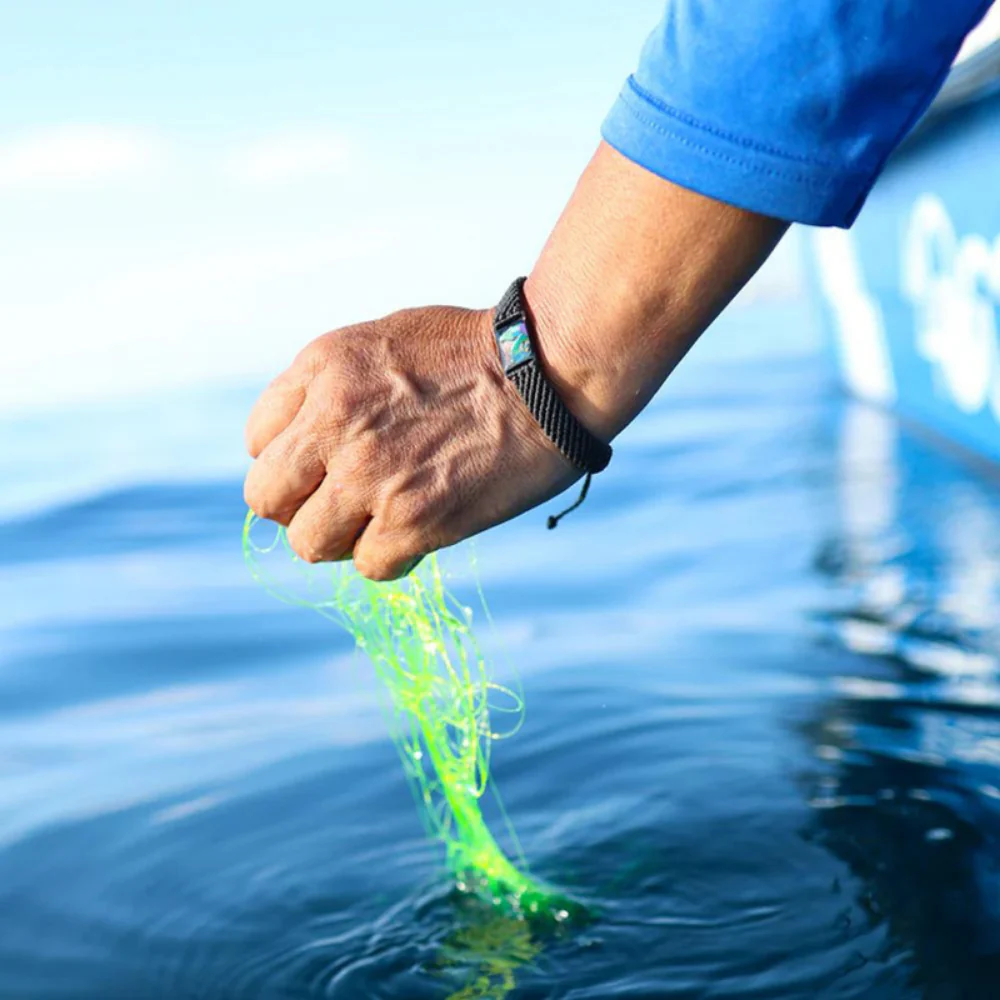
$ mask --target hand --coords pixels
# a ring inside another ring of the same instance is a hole
[[[377,581],[401,576],[423,555],[510,518],[560,492],[579,475],[548,440],[501,370],[489,312],[436,307],[401,312],[381,320],[329,333],[313,342],[264,394],[249,419],[246,442],[255,461],[246,482],[246,501],[257,514],[286,524],[293,549],[308,562],[353,557],[360,572]],[[525,295],[534,320],[539,361],[568,408],[596,435],[610,441],[639,413],[695,340],[762,263],[784,233],[787,223],[720,203],[656,177],[602,143],[588,167],[526,284]]]
[[[312,342],[260,397],[249,419],[246,434],[248,450],[255,461],[246,479],[245,498],[254,513],[287,526],[289,543],[299,556],[310,562],[353,558],[360,573],[376,581],[403,576],[422,556],[512,517],[565,489],[579,475],[543,434],[502,371],[493,338],[491,312],[432,307],[399,312],[380,320],[328,333]]]

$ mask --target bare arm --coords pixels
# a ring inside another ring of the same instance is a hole
[[[594,432],[607,439],[617,434],[640,412],[682,357],[767,258],[788,227],[784,222],[741,210],[681,188],[644,170],[602,143],[584,174],[530,276],[526,291],[537,325],[547,371],[573,412]]]
[[[307,561],[353,557],[360,572],[376,580],[402,575],[416,558],[510,518],[560,492],[578,475],[539,429],[501,370],[492,336],[491,312],[429,306],[326,334],[310,344],[260,398],[247,425],[247,444],[255,461],[246,479],[246,500],[257,513],[288,525],[291,545]],[[587,168],[525,286],[543,366],[572,412],[599,437],[610,440],[640,412],[683,355],[763,262],[784,233],[787,224],[706,198],[656,177],[602,144]]]

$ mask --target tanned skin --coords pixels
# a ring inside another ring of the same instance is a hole
[[[501,370],[492,331],[492,311],[435,306],[401,311],[378,320],[330,332],[309,343],[264,392],[249,417],[245,439],[254,461],[244,486],[247,503],[258,515],[286,524],[292,549],[309,562],[353,558],[359,572],[376,581],[400,577],[423,555],[496,525],[556,495],[579,476],[542,432]],[[641,411],[694,342],[763,263],[784,234],[787,224],[707,198],[657,177],[602,143],[587,167],[524,288],[543,368],[575,416],[599,437],[609,442]]]

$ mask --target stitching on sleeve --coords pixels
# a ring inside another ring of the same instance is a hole
[[[725,153],[693,141],[655,121],[651,116],[645,115],[625,99],[622,104],[629,114],[646,127],[680,144],[721,162],[739,167],[742,171],[793,181],[803,186],[817,190],[828,191],[837,187],[853,186],[844,182],[848,179],[856,180],[865,176],[856,171],[839,171],[837,177],[820,178],[791,170],[783,170],[752,162]],[[768,152],[761,147],[761,152]],[[717,138],[725,138],[721,134]]]
[[[709,124],[691,115],[664,102],[645,89],[631,76],[626,83],[637,98],[663,114],[673,118],[682,123],[735,145],[761,152],[789,161],[834,170],[841,169],[836,163],[800,154],[791,153],[752,139],[732,133]]]

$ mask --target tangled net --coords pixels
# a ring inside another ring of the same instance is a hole
[[[265,556],[280,551],[298,562],[281,528],[265,546],[251,538],[258,520],[251,512],[244,523],[243,552],[253,575],[272,594],[285,602],[311,608],[345,628],[369,659],[388,692],[391,709],[391,731],[429,836],[441,841],[459,890],[471,892],[512,913],[563,922],[575,914],[575,904],[530,876],[524,855],[508,820],[517,865],[505,856],[482,817],[480,801],[487,790],[492,742],[515,734],[523,720],[524,706],[520,691],[494,683],[471,630],[472,610],[460,604],[446,589],[437,557],[432,555],[402,581],[375,584],[359,575],[348,562],[310,568],[304,577],[305,594],[296,595],[278,586],[264,568]],[[511,723],[504,732],[493,729],[492,715],[506,716]]]

